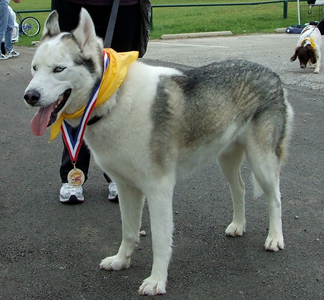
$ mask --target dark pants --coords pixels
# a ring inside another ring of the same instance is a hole
[[[140,13],[139,4],[126,6],[119,6],[111,47],[118,52],[123,52],[127,51],[138,50],[138,44],[140,28]],[[52,0],[52,10],[57,10],[59,14],[59,23],[62,31],[70,31],[76,28],[79,21],[79,14],[82,6],[77,4],[71,3],[64,0]],[[94,22],[97,35],[104,39],[108,23],[111,10],[111,6],[105,6],[85,5],[84,7],[90,14]],[[90,160],[90,152],[87,146],[83,143],[80,149],[76,165],[76,167],[83,171],[87,180]],[[60,169],[60,174],[62,183],[67,183],[67,173],[73,168],[65,142],[64,147],[62,157],[62,161]],[[104,175],[108,182],[111,180],[106,174]],[[72,129],[72,135],[76,134],[76,129]]]

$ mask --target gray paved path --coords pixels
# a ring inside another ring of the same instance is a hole
[[[289,159],[282,172],[281,187],[283,206],[283,225],[286,244],[286,249],[277,253],[265,252],[262,247],[267,234],[268,218],[267,208],[264,198],[252,202],[248,168],[243,167],[243,174],[247,187],[247,234],[241,238],[226,238],[223,232],[231,219],[232,210],[228,187],[217,166],[210,166],[196,176],[178,184],[174,198],[174,217],[175,223],[174,250],[169,272],[168,293],[162,299],[320,299],[324,299],[324,204],[323,169],[324,147],[323,121],[324,101],[323,96],[324,68],[318,76],[310,70],[301,70],[297,62],[289,63],[298,35],[272,34],[150,42],[146,58],[152,63],[177,63],[193,67],[229,57],[249,59],[270,67],[279,73],[289,92],[289,99],[295,110],[295,124]],[[91,164],[90,177],[84,188],[86,200],[82,205],[63,205],[58,202],[60,183],[58,171],[62,146],[59,138],[48,145],[48,131],[42,139],[33,136],[29,128],[29,123],[35,111],[27,108],[23,102],[23,92],[31,78],[29,69],[34,48],[20,48],[21,54],[19,58],[0,62],[0,146],[0,299],[88,299],[142,299],[136,292],[142,280],[149,275],[152,259],[149,220],[146,206],[143,217],[143,227],[149,235],[141,239],[140,247],[134,251],[131,269],[118,272],[105,272],[97,268],[101,259],[116,252],[121,238],[121,225],[118,205],[107,202],[107,187],[101,172],[95,165]]]

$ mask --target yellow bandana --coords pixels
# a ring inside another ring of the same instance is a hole
[[[98,94],[97,101],[94,108],[99,106],[109,99],[112,95],[119,87],[123,81],[127,73],[128,68],[130,64],[138,58],[139,53],[136,51],[124,52],[118,53],[111,48],[103,49],[107,54],[109,59],[109,63],[108,67],[106,71],[103,75]],[[63,119],[67,119],[78,118],[82,116],[86,105],[73,114],[69,115],[65,113],[62,113],[55,123],[51,127],[51,133],[50,142],[57,136],[60,131]]]
[[[315,36],[312,38],[306,38],[302,40],[301,45],[302,47],[304,45],[306,41],[309,41],[310,42],[313,49],[315,49],[315,41],[314,43]]]

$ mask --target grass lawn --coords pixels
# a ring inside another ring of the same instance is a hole
[[[184,7],[162,8],[153,8],[153,29],[151,33],[151,39],[156,39],[160,38],[162,34],[218,31],[224,31],[231,30],[234,34],[253,33],[271,33],[277,28],[284,28],[297,23],[297,5],[295,1],[288,4],[288,19],[283,19],[283,3],[255,5],[222,6],[214,7]],[[178,4],[235,3],[260,2],[265,2],[267,1],[247,0],[151,0],[152,5],[167,4]],[[11,2],[10,4],[14,10],[27,10],[50,9],[51,0],[29,0],[18,3]],[[32,41],[40,40],[40,35],[30,38],[22,35],[18,45],[30,46]],[[27,14],[21,14],[22,18],[29,16],[33,16],[39,20],[42,27],[48,13],[29,13]]]

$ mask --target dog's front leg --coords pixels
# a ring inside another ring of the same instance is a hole
[[[168,267],[170,261],[172,249],[173,218],[172,213],[172,200],[174,184],[166,184],[157,191],[153,191],[147,195],[147,199],[150,215],[152,236],[153,252],[153,264],[151,274],[151,276],[144,280],[139,290],[139,294],[148,295],[166,294],[166,287]]]
[[[321,53],[317,48],[316,50],[316,64],[315,68],[314,73],[318,73],[317,74],[320,72],[321,58]]]
[[[139,241],[139,231],[141,223],[142,210],[144,201],[144,195],[139,189],[135,187],[131,187],[125,184],[117,182],[117,186],[119,194],[119,203],[121,212],[122,222],[122,229],[123,235],[122,242],[119,249],[118,253],[114,256],[108,257],[102,260],[100,264],[100,269],[115,270],[119,270],[124,268],[128,268],[130,265],[131,256],[135,246]]]

